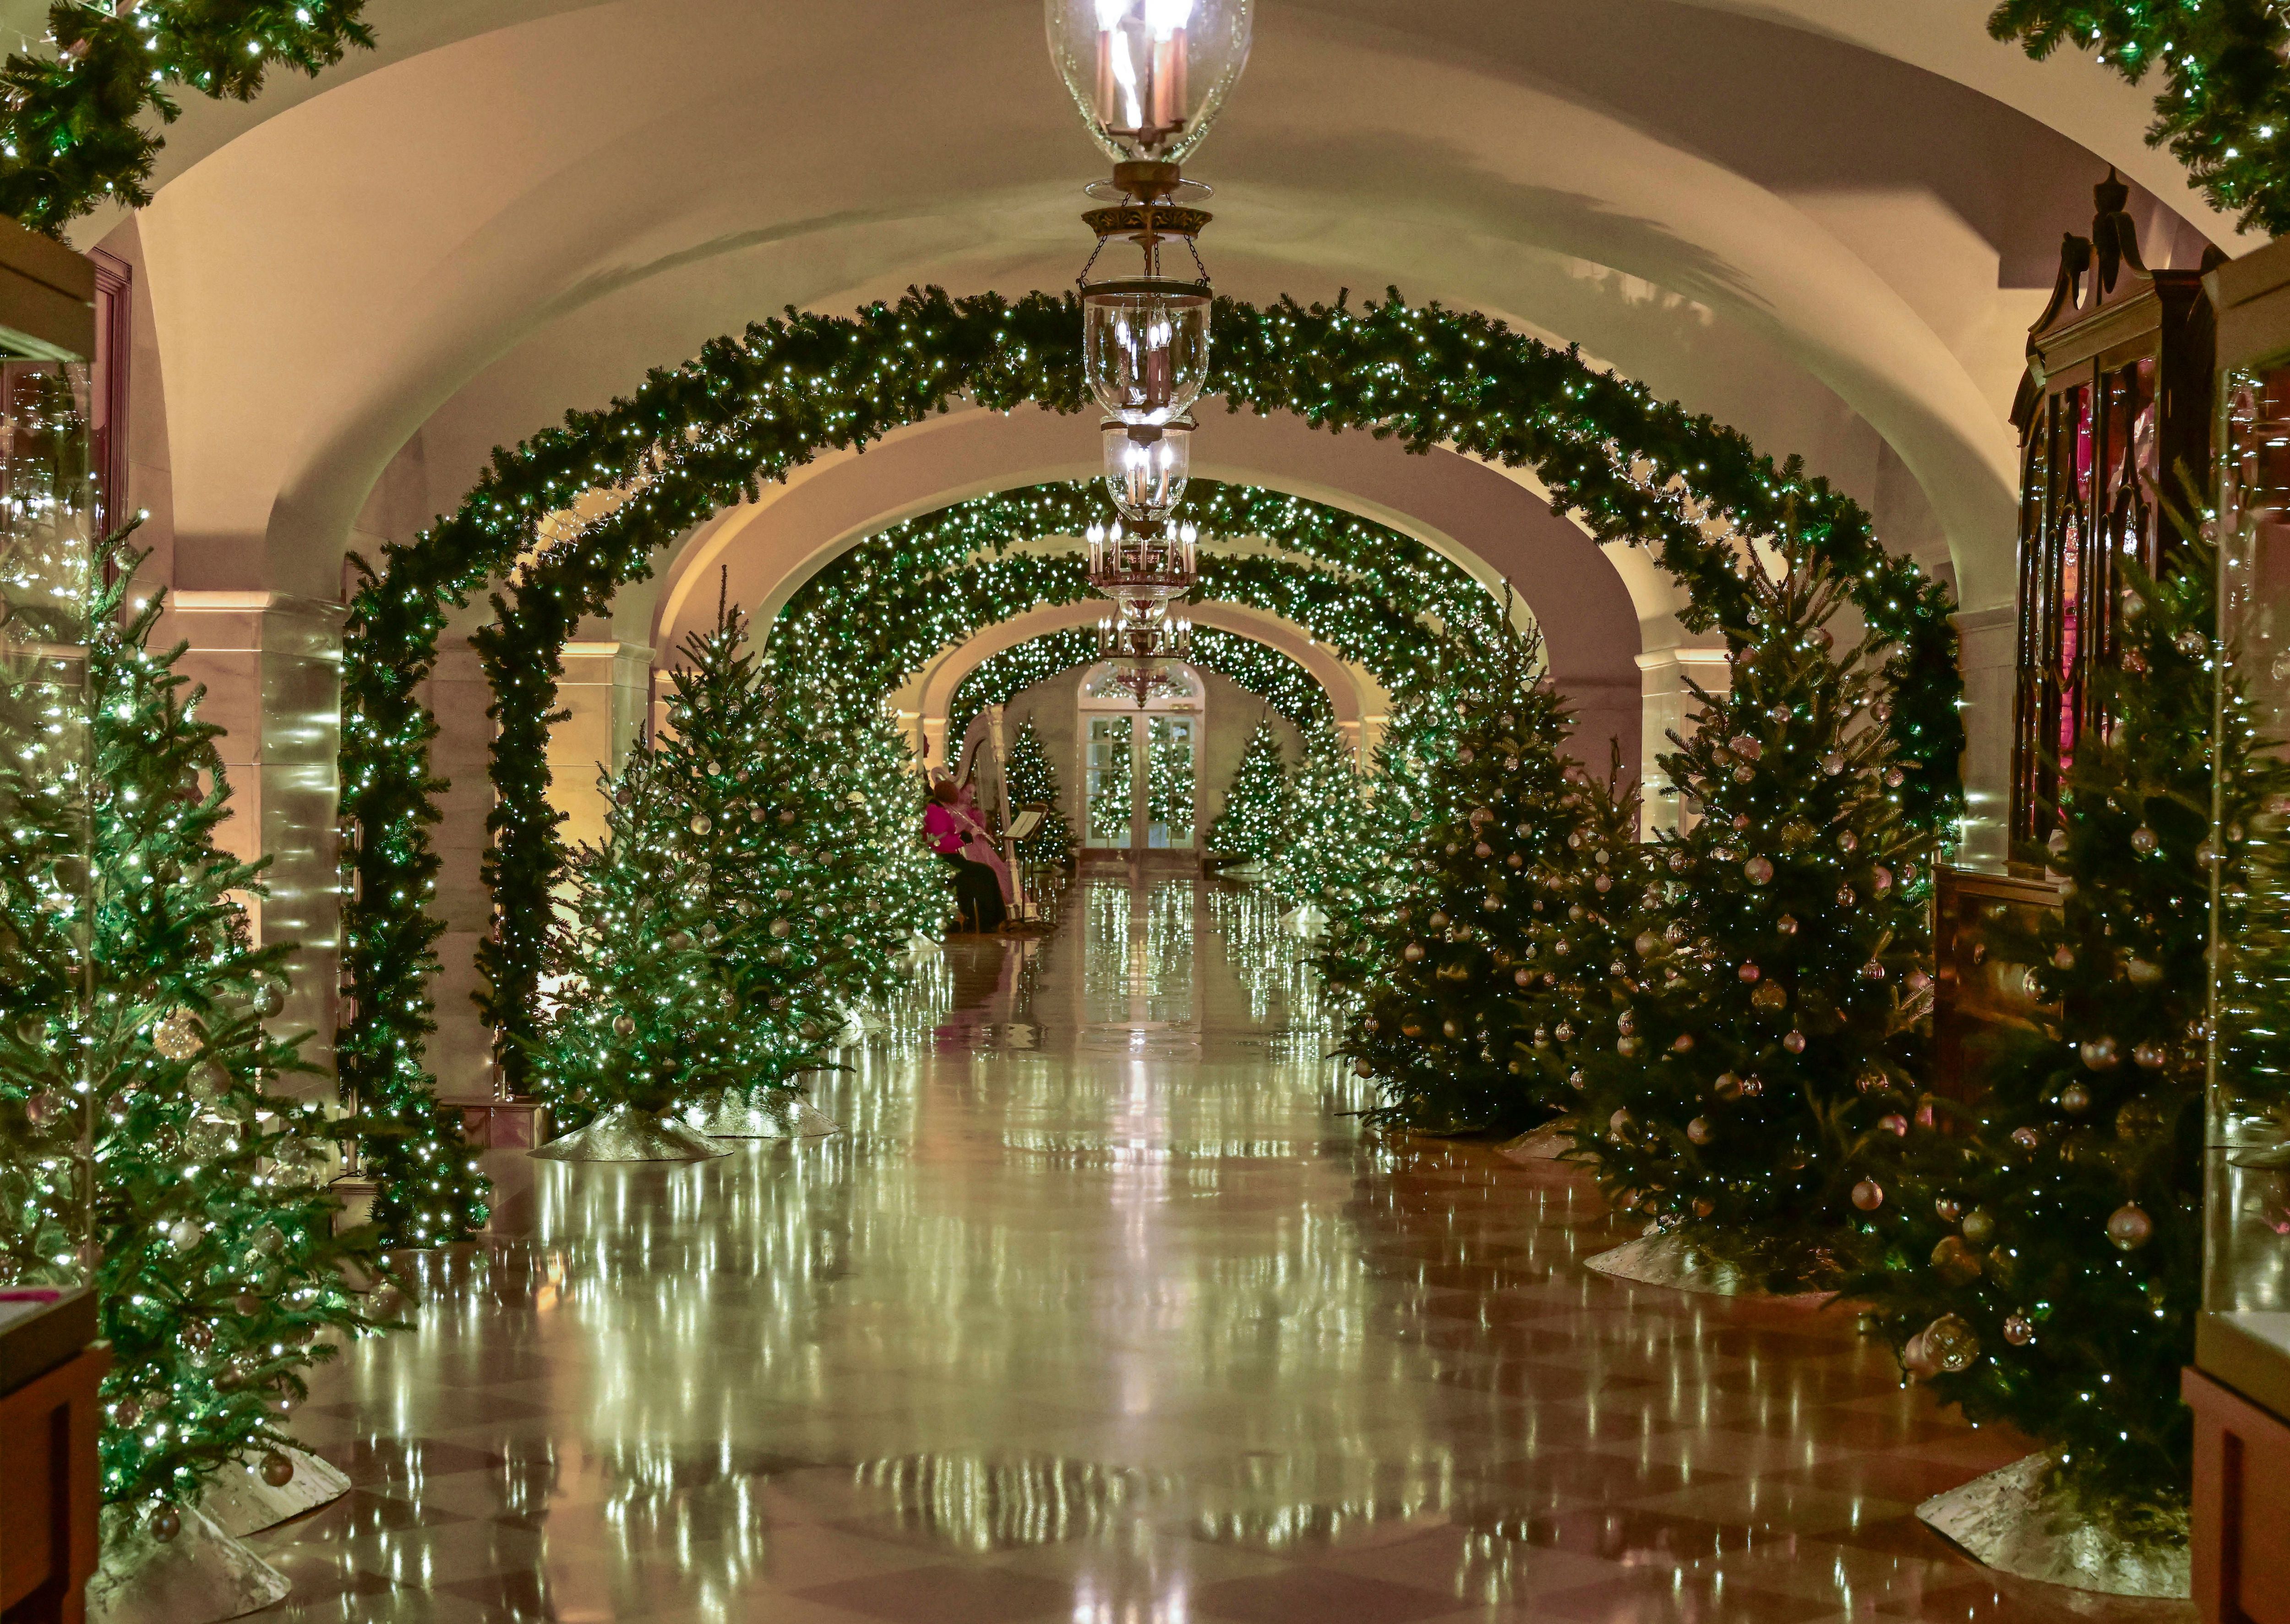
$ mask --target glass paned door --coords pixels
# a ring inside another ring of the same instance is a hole
[[[1125,716],[1091,717],[1086,739],[1087,846],[1093,849],[1128,850],[1133,843],[1133,720]]]
[[[1146,844],[1152,849],[1189,849],[1194,842],[1196,756],[1196,722],[1190,717],[1156,716],[1148,719],[1147,823]]]

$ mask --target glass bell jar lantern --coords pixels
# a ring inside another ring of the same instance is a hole
[[[1252,36],[1252,0],[1045,0],[1045,20],[1052,57],[1093,139],[1116,163],[1176,166],[1198,147],[1245,63]]]
[[[1108,418],[1101,426],[1105,486],[1120,514],[1133,524],[1149,526],[1168,516],[1181,501],[1189,479],[1190,441],[1196,427],[1188,418],[1163,424],[1135,424]]]
[[[1085,377],[1105,416],[1108,484],[1151,494],[1172,479],[1181,490],[1186,467],[1188,412],[1208,380],[1213,289],[1196,240],[1212,217],[1198,205],[1209,188],[1182,177],[1181,164],[1201,142],[1245,62],[1253,26],[1251,0],[1045,0],[1050,52],[1092,137],[1115,163],[1110,179],[1087,188],[1104,206],[1084,213],[1098,242],[1080,280]],[[1172,428],[1174,433],[1119,442],[1117,425]],[[1180,250],[1189,267],[1166,262]],[[1100,270],[1110,247],[1117,258]],[[1133,254],[1133,268],[1117,262]]]

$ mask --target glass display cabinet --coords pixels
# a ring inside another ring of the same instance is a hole
[[[2142,261],[2126,188],[2112,172],[2095,189],[2091,236],[2066,236],[2053,295],[2028,337],[2028,364],[2013,412],[2022,440],[2013,772],[2008,830],[2014,843],[2043,840],[2050,832],[2059,772],[2073,760],[2079,739],[2100,721],[2094,672],[2115,662],[2126,590],[2123,564],[2134,559],[2150,572],[2205,504],[2210,460],[2214,347],[2211,308],[2197,270],[2150,270]]]
[[[2222,1624],[2286,1618],[2290,1587],[2290,1057],[2284,1002],[2290,999],[2290,793],[2269,793],[2254,813],[2222,796],[2214,811],[2215,838],[2247,837],[2243,861],[2217,872],[2212,901],[2213,969],[2205,1146],[2206,1261],[2194,1359],[2182,1387],[2196,1416],[2194,1592],[2206,1619]],[[2221,718],[2246,702],[2259,738],[2278,750],[2290,737],[2290,237],[2214,269],[2207,278],[2218,320],[2218,511]]]

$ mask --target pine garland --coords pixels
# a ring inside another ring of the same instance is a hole
[[[89,4],[56,3],[48,11],[48,36],[54,55],[12,53],[0,72],[0,212],[48,235],[108,202],[136,209],[152,201],[147,184],[164,143],[136,123],[148,110],[167,124],[180,116],[170,87],[186,86],[208,98],[251,100],[275,66],[313,76],[339,62],[350,49],[372,49],[372,34],[359,20],[365,0],[132,0],[116,11]]]
[[[2290,230],[2290,76],[2283,67],[2290,30],[2279,8],[2267,0],[2002,0],[1989,18],[1989,32],[1999,41],[2017,41],[2033,59],[2045,60],[2062,45],[2094,50],[2098,60],[2134,86],[2158,72],[2162,77],[2148,135],[2149,145],[2167,147],[2215,207],[2236,215],[2239,226],[2278,236]]]
[[[581,581],[637,580],[667,540],[825,449],[860,449],[893,428],[949,409],[959,396],[1001,411],[1028,401],[1070,415],[1085,409],[1078,301],[1071,295],[952,297],[933,288],[845,319],[797,313],[713,341],[680,367],[653,372],[634,395],[505,451],[453,513],[405,543],[393,544],[353,602],[345,636],[342,810],[357,823],[356,894],[345,912],[345,976],[355,1001],[338,1040],[345,1080],[372,1108],[412,1114],[435,1095],[420,1054],[432,1022],[428,987],[438,929],[425,910],[437,866],[427,830],[436,819],[428,748],[436,726],[417,697],[434,666],[445,612],[540,545],[540,525],[590,490],[616,490],[621,502],[540,556],[546,568],[578,558]],[[1507,466],[1533,468],[1562,512],[1575,512],[1600,540],[1637,540],[1687,587],[1693,629],[1738,618],[1746,606],[1731,540],[1702,528],[1713,517],[1754,535],[1793,534],[1819,563],[1849,582],[1855,604],[1901,648],[1886,674],[1897,696],[1892,732],[1915,772],[1902,797],[1911,820],[1935,827],[1956,815],[1961,731],[1951,596],[1910,562],[1885,554],[1863,510],[1801,468],[1759,456],[1745,437],[1478,314],[1411,306],[1396,298],[1362,307],[1218,302],[1218,359],[1209,387],[1234,409],[1295,412],[1319,428],[1363,429],[1422,452],[1442,443]],[[448,1232],[467,1230],[451,1201],[422,1202],[395,1166],[388,1180]],[[521,668],[547,669],[548,652],[532,642],[513,650]]]

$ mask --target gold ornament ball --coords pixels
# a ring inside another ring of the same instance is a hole
[[[2132,1252],[2146,1244],[2152,1236],[2153,1225],[2151,1218],[2135,1204],[2126,1204],[2110,1215],[2106,1225],[2109,1240],[2121,1252]]]
[[[1697,1116],[1689,1121],[1685,1127],[1686,1135],[1690,1141],[1698,1146],[1708,1145],[1714,1137],[1714,1127],[1706,1117]]]
[[[2006,1341],[2015,1347],[2027,1345],[2034,1340],[2035,1332],[2032,1323],[2022,1314],[2015,1312],[2006,1317],[2002,1325],[2002,1332]]]
[[[180,1532],[181,1521],[180,1515],[172,1507],[162,1506],[149,1517],[148,1526],[153,1538],[162,1543],[172,1541]]]
[[[1989,1244],[1994,1237],[1996,1221],[1992,1214],[1982,1208],[1975,1208],[1965,1216],[1962,1226],[1964,1238],[1973,1245],[1983,1247]]]
[[[292,1480],[295,1469],[292,1460],[283,1453],[275,1451],[266,1453],[262,1460],[260,1469],[264,1482],[273,1488],[283,1488]]]
[[[2079,1082],[2070,1084],[2061,1092],[2060,1101],[2062,1109],[2072,1115],[2079,1115],[2088,1110],[2093,1103],[2093,1097],[2088,1087]]]
[[[1886,1196],[1883,1188],[1873,1180],[1863,1180],[1853,1187],[1850,1198],[1855,1207],[1863,1212],[1873,1212],[1882,1206]]]
[[[1943,1372],[1958,1373],[1969,1368],[1981,1356],[1977,1334],[1969,1323],[1954,1314],[1940,1316],[1921,1333],[1923,1351],[1927,1360]]]

